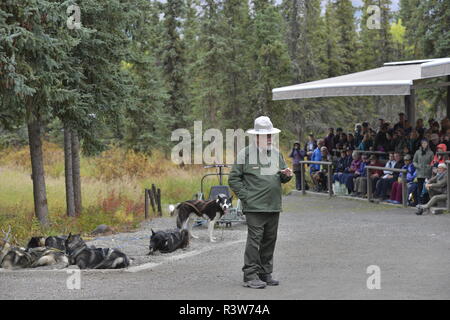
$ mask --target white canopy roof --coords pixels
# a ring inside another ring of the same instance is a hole
[[[309,98],[324,97],[351,96],[373,96],[396,95],[410,95],[414,81],[422,79],[450,75],[450,58],[443,58],[439,59],[435,59],[395,62],[385,63],[383,67],[331,78],[300,84],[272,89],[273,100],[279,100]]]

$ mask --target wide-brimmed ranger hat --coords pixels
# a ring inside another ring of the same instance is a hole
[[[257,118],[256,118],[254,122],[254,128],[246,131],[249,134],[261,135],[274,134],[281,132],[281,130],[274,128],[272,123],[269,117],[265,116],[261,116]]]

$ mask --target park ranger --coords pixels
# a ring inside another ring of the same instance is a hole
[[[253,128],[246,132],[254,137],[248,146],[239,152],[229,176],[229,185],[241,201],[243,206],[243,212],[246,217],[248,232],[244,258],[244,265],[242,269],[244,273],[244,286],[252,288],[264,288],[268,285],[277,285],[280,283],[272,277],[273,265],[273,256],[277,235],[279,215],[281,210],[281,198],[282,192],[281,183],[287,183],[293,176],[292,170],[288,168],[280,152],[272,144],[274,135],[281,131],[273,127],[272,123],[268,117],[262,116],[255,120]]]

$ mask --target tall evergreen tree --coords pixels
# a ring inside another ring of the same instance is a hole
[[[302,83],[315,80],[319,78],[327,72],[326,59],[326,42],[324,21],[321,15],[321,2],[317,0],[311,1],[297,0],[293,1],[289,0],[282,3],[283,13],[287,25],[286,36],[286,41],[292,68],[291,75],[291,84]],[[316,99],[308,99],[289,102],[291,119],[289,123],[289,127],[294,133],[297,140],[302,140],[305,134],[305,130],[312,130],[307,124],[316,123],[322,113],[316,111],[321,107],[320,101]]]
[[[223,91],[224,75],[222,71],[224,45],[218,23],[220,15],[220,11],[219,2],[212,0],[205,0],[202,5],[202,15],[200,19],[200,29],[198,49],[197,54],[198,58],[194,64],[196,79],[195,94],[196,98],[194,111],[198,118],[202,118],[207,126],[217,127],[218,123],[217,119],[221,116],[221,112]]]
[[[164,17],[163,16],[164,31],[162,41],[161,56],[161,60],[163,71],[163,75],[168,96],[167,106],[168,112],[172,119],[171,129],[181,128],[186,126],[188,116],[190,112],[190,105],[187,99],[186,88],[186,49],[184,41],[180,35],[181,21],[185,14],[185,2],[182,0],[167,0],[167,2],[162,4]]]
[[[79,67],[70,65],[71,60],[68,53],[76,45],[77,41],[67,28],[61,28],[67,19],[64,6],[57,1],[26,0],[19,3],[14,1],[5,1],[0,4],[0,62],[0,92],[2,99],[0,106],[1,112],[8,115],[12,121],[23,121],[27,123],[31,161],[35,215],[44,227],[49,224],[42,145],[42,133],[45,123],[52,118],[52,107],[63,104],[78,97],[77,93],[67,89],[65,85],[69,76],[80,77]]]
[[[358,50],[356,27],[354,16],[355,16],[355,8],[354,8],[351,0],[336,0],[335,4],[335,17],[337,21],[337,28],[338,38],[337,42],[340,49],[338,52],[338,58],[341,62],[343,74],[351,73],[359,70],[357,54],[357,48]]]
[[[252,41],[253,62],[252,67],[252,82],[254,86],[252,100],[253,112],[249,112],[249,116],[252,118],[262,114],[271,116],[277,122],[281,122],[285,121],[286,115],[286,110],[285,105],[276,104],[272,99],[272,89],[290,82],[290,61],[283,35],[285,31],[285,25],[281,13],[281,9],[271,0],[252,0],[253,11],[250,29]]]
[[[339,57],[342,56],[342,48],[338,45],[339,37],[338,22],[337,17],[336,8],[332,0],[328,0],[326,6],[324,19],[325,25],[325,32],[326,36],[325,41],[325,48],[326,56],[325,54],[326,76],[329,77],[334,77],[340,75],[344,73],[342,65],[342,62]]]
[[[391,28],[392,13],[390,9],[391,4],[391,0],[381,0],[375,1],[363,0],[362,15],[360,26],[360,47],[358,54],[361,70],[365,70],[380,67],[387,62],[393,61],[394,57],[394,51]],[[357,100],[364,102],[365,110],[368,115],[385,118],[391,114],[397,106],[399,101],[396,98],[375,96],[376,97],[362,97]],[[379,26],[371,27],[371,22],[374,18],[374,12],[368,12],[369,5],[376,5],[380,10],[380,17]]]
[[[250,114],[249,109],[254,108],[251,104],[251,93],[253,85],[251,81],[251,50],[250,41],[251,35],[248,31],[250,24],[249,7],[248,2],[239,0],[223,0],[223,11],[220,21],[220,27],[223,46],[223,56],[224,60],[221,64],[221,71],[224,75],[223,92],[223,117],[224,125],[228,128],[233,127],[237,127],[241,128],[246,127],[251,120],[248,115]]]
[[[162,67],[158,65],[159,35],[162,23],[159,19],[159,8],[153,3],[144,0],[134,1],[133,22],[129,27],[128,32],[131,39],[127,61],[123,63],[124,68],[129,72],[134,85],[132,94],[134,98],[132,103],[127,106],[124,117],[125,129],[124,142],[126,147],[149,154],[153,149],[168,149],[170,138],[169,131],[171,120],[164,107],[167,100],[167,95],[162,78]]]
[[[393,47],[391,31],[391,24],[392,14],[390,10],[391,2],[390,0],[377,0],[379,1],[364,0],[362,8],[362,17],[360,27],[361,48],[358,52],[358,54],[361,58],[360,60],[362,69],[366,69],[379,67],[386,62],[392,61],[393,55]],[[369,15],[368,10],[369,5],[377,5],[380,9],[380,28],[376,28],[370,29],[367,24],[368,18],[374,14]]]

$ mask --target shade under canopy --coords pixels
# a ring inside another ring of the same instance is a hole
[[[405,96],[410,95],[415,81],[428,78],[450,75],[450,58],[442,58],[440,59],[435,59],[395,62],[385,63],[383,67],[331,78],[278,88],[272,90],[273,96],[273,100],[280,100],[325,97],[352,96],[396,96],[401,95]]]

